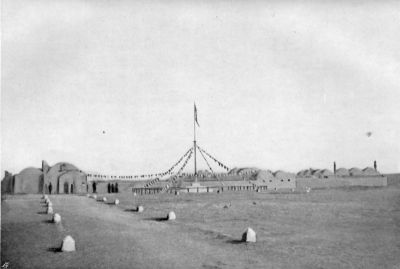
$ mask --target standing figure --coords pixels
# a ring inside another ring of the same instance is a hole
[[[108,193],[110,193],[111,189],[110,183],[108,183],[107,187]]]
[[[94,182],[92,183],[93,193],[96,193],[96,182]]]
[[[116,183],[115,186],[115,192],[118,193],[118,183]]]
[[[374,164],[374,168],[376,172],[377,170],[377,163],[375,159]]]
[[[48,188],[49,188],[49,194],[51,194],[52,190],[52,186],[51,181]]]

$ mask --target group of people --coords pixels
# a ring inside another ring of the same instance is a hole
[[[118,183],[115,183],[115,185],[110,183],[109,182],[107,187],[108,193],[117,193],[119,192],[118,187]]]

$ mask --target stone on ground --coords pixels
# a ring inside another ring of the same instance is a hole
[[[61,216],[57,213],[56,212],[53,216],[53,222],[57,224],[61,222]]]
[[[242,237],[242,241],[247,242],[256,242],[256,234],[254,230],[251,228],[249,226],[243,234]]]
[[[95,194],[93,195],[92,196],[93,199],[97,199],[97,195]]]
[[[144,211],[144,210],[143,206],[138,206],[137,208],[137,212],[141,212],[140,213]]]
[[[117,205],[119,204],[119,200],[117,199],[116,198],[114,204]]]
[[[168,213],[167,221],[168,220],[176,220],[176,216],[174,212],[172,211]]]
[[[52,207],[48,207],[47,210],[47,214],[53,214],[53,208]]]
[[[62,243],[61,250],[63,252],[68,252],[75,251],[75,240],[69,235],[64,238]]]
[[[103,197],[103,202],[107,202],[107,198],[105,197]]]
[[[135,196],[138,194],[135,192],[132,194]]]

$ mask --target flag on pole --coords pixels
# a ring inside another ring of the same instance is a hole
[[[197,125],[199,126],[199,124],[197,118],[197,109],[195,103],[194,105],[194,118]]]

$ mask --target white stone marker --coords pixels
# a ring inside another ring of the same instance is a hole
[[[103,197],[103,202],[107,202],[107,198],[105,197]]]
[[[145,211],[144,210],[143,206],[138,206],[137,208],[137,212],[141,213],[141,212]]]
[[[61,216],[57,213],[56,212],[53,216],[53,222],[57,224],[61,222]]]
[[[249,226],[243,234],[242,237],[242,241],[247,242],[256,242],[256,234],[254,230],[251,228]]]
[[[47,214],[53,214],[53,208],[52,207],[48,207],[47,210]]]
[[[135,196],[138,194],[135,192],[132,194]]]
[[[71,252],[76,250],[75,247],[75,240],[69,235],[64,238],[62,243],[61,250],[63,252]]]
[[[176,220],[176,216],[174,212],[172,211],[168,213],[168,215],[167,219],[170,220]]]
[[[97,195],[95,193],[92,197],[94,197],[92,198],[96,200],[97,199]]]
[[[119,204],[119,200],[117,199],[116,198],[114,204],[117,205]]]

